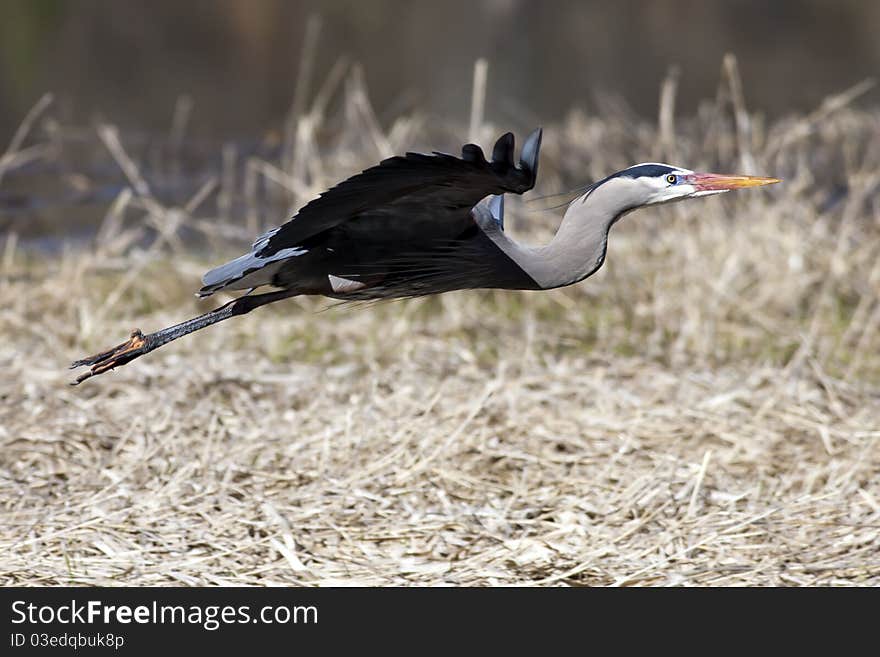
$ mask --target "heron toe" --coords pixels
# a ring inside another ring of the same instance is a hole
[[[80,375],[70,385],[76,385],[89,378],[125,364],[149,351],[147,347],[147,337],[138,329],[134,329],[127,341],[114,348],[72,363],[71,369],[83,366],[90,366],[90,370]]]

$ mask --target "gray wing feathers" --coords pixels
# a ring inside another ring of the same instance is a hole
[[[268,232],[254,243],[254,250],[207,272],[202,279],[203,286],[196,295],[200,297],[206,297],[221,289],[245,289],[270,284],[282,261],[306,253],[306,249],[295,247],[281,250],[268,257],[260,257],[256,253],[261,241],[267,239],[272,230]]]
[[[280,227],[275,227],[258,236],[251,246],[253,252],[258,252],[262,250],[273,236],[280,230]]]
[[[493,218],[499,229],[504,230],[504,195],[495,195],[490,198],[488,202],[488,208]]]
[[[537,175],[539,156],[542,138],[542,131],[539,127],[531,133],[524,144],[521,152],[520,161],[520,167],[524,170],[531,172],[533,182]]]
[[[503,231],[504,227],[504,195],[494,195],[482,201],[473,207],[470,214],[474,221],[482,228],[484,232],[491,233],[497,231]]]

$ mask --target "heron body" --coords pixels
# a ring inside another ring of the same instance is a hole
[[[292,220],[258,238],[250,252],[205,274],[199,296],[207,296],[220,289],[247,289],[264,284],[301,292],[350,299],[417,296],[466,288],[537,289],[536,283],[489,238],[490,231],[503,223],[503,202],[488,203],[483,199],[506,193],[521,194],[533,188],[537,174],[541,134],[539,129],[527,139],[519,164],[514,161],[514,137],[509,132],[497,141],[490,162],[477,145],[464,146],[461,158],[439,153],[429,155],[413,153],[388,159],[334,187],[303,207]]]
[[[182,336],[266,304],[297,295],[320,295],[346,300],[417,297],[456,290],[486,288],[536,290],[556,288],[581,281],[599,269],[605,260],[609,230],[627,212],[644,206],[778,182],[771,178],[703,174],[661,163],[640,164],[614,174],[589,186],[568,206],[556,235],[546,246],[521,245],[504,232],[504,193],[523,194],[535,187],[542,133],[539,128],[528,137],[516,162],[513,135],[507,132],[496,143],[489,161],[477,145],[465,144],[461,156],[409,153],[386,160],[340,183],[303,207],[290,221],[258,237],[249,252],[206,273],[198,296],[206,297],[220,290],[248,290],[242,296],[213,311],[148,335],[135,331],[127,342],[100,354],[75,362],[72,367],[91,366],[75,383],[124,364]],[[253,289],[266,285],[276,290],[252,295]]]

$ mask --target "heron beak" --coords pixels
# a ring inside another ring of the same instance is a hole
[[[694,173],[687,176],[687,182],[694,186],[697,192],[718,192],[773,184],[781,182],[780,179],[765,177],[761,177],[737,175],[729,175],[709,173]]]

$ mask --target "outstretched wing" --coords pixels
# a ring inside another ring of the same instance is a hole
[[[462,217],[486,196],[508,193],[521,194],[533,188],[536,179],[542,131],[539,127],[526,139],[518,165],[514,160],[514,137],[512,133],[503,134],[494,145],[491,161],[487,161],[480,147],[473,144],[463,145],[461,158],[442,153],[425,154],[415,153],[392,157],[338,184],[301,208],[291,220],[259,237],[250,252],[205,274],[200,295],[205,296],[234,282],[263,284],[272,280],[255,274],[262,268],[302,254],[304,243],[323,232],[363,215],[388,217],[405,221],[415,213],[426,215],[439,222],[452,216]]]

